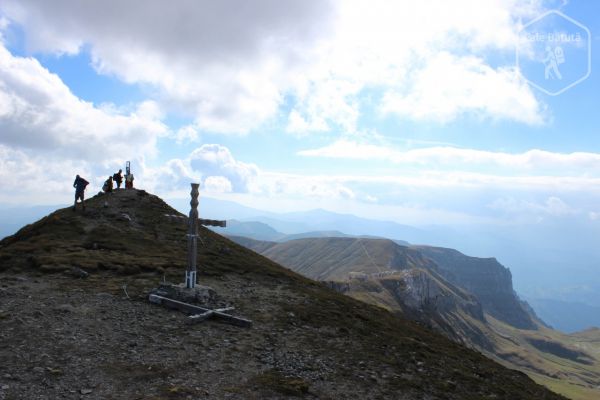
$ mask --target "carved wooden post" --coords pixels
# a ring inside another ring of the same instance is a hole
[[[197,249],[198,227],[198,212],[197,208],[199,203],[198,199],[199,193],[199,184],[195,183],[191,183],[191,199],[190,203],[191,207],[188,220],[189,225],[188,238],[188,264],[186,272],[186,288],[194,288],[196,284],[196,279],[197,269],[196,265],[197,261]]]

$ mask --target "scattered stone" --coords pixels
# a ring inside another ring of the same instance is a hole
[[[122,213],[119,219],[119,220],[123,221],[132,222],[132,218],[127,214],[126,213]]]
[[[9,385],[5,385],[7,384],[0,386],[0,389],[3,390],[7,390],[9,389]]]
[[[87,278],[90,274],[80,268],[72,268],[70,272],[72,273],[70,274],[76,278]]]
[[[187,303],[194,303],[211,308],[214,307],[221,307],[224,305],[218,303],[216,292],[211,288],[206,286],[198,285],[194,288],[187,288],[182,284],[179,285],[166,283],[161,283],[158,288],[152,290],[149,294],[154,294]]]
[[[83,395],[91,394],[94,391],[91,389],[83,388],[85,389],[81,389],[80,392]]]
[[[73,305],[69,304],[62,304],[57,306],[53,309],[56,311],[66,313],[73,313],[77,310],[76,309]]]

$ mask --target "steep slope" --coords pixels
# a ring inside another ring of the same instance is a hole
[[[437,266],[419,252],[405,246],[401,246],[390,240],[386,239],[342,238],[311,238],[294,240],[276,244],[261,252],[265,256],[294,270],[305,276],[319,280],[345,280],[351,272],[374,273],[392,270],[399,270],[417,267],[436,270]]]
[[[473,319],[484,323],[485,319],[482,307],[475,297],[461,289],[445,281],[433,271],[417,268],[406,269],[406,270],[355,276],[345,281],[327,281],[326,284],[337,291],[367,303],[374,304],[434,328],[455,341],[471,347],[475,344],[480,348],[491,350],[494,346],[473,322]]]
[[[329,286],[351,297],[376,305],[418,321],[437,330],[453,340],[478,349],[494,359],[512,368],[517,368],[527,373],[536,380],[575,399],[596,399],[600,394],[597,383],[600,379],[599,344],[589,340],[581,344],[577,339],[549,329],[528,312],[527,303],[521,303],[513,291],[510,272],[493,259],[482,259],[466,256],[454,250],[420,246],[395,249],[386,242],[363,240],[361,244],[369,254],[368,258],[353,250],[352,242],[346,241],[346,247],[336,241],[324,240],[321,246],[307,247],[303,242],[291,242],[284,246],[272,242],[262,253],[276,258],[284,265],[299,271],[308,271],[315,276],[320,276],[321,269],[336,280],[326,282]],[[401,263],[387,263],[396,267],[374,272],[372,259],[384,266],[397,252],[410,251],[413,261],[424,260],[429,261],[420,265],[414,262],[407,268]],[[422,249],[437,256],[443,263],[443,267],[424,256],[416,256]],[[260,251],[261,242],[252,241],[246,244]],[[327,243],[335,243],[328,252]],[[462,285],[467,286],[479,294],[467,290]],[[290,260],[284,258],[289,254],[294,255]],[[480,302],[479,295],[486,300]],[[360,262],[369,262],[361,266]]]
[[[185,226],[169,221],[163,214],[176,212],[155,196],[136,190],[122,191],[109,196],[98,196],[87,201],[88,210],[85,214],[67,209],[57,211],[0,242],[0,364],[1,394],[7,398],[167,398],[221,398],[252,399],[297,397],[316,398],[471,399],[496,398],[525,399],[557,399],[561,397],[534,383],[523,374],[506,368],[443,337],[384,310],[344,296],[296,274],[208,230],[201,228],[200,281],[214,288],[223,300],[234,305],[239,313],[255,321],[253,328],[245,330],[209,321],[199,325],[185,326],[182,315],[147,303],[146,291],[163,278],[181,280],[185,256]]]
[[[439,272],[448,281],[463,288],[476,295],[483,305],[487,312],[496,318],[518,328],[525,329],[536,329],[536,325],[531,316],[522,306],[513,289],[512,282],[512,276],[509,269],[504,267],[494,258],[479,258],[467,256],[453,249],[425,246],[413,246],[426,256],[434,260],[440,268]]]
[[[338,238],[308,238],[266,246],[258,242],[243,244],[273,260],[311,278],[319,280],[345,280],[354,272],[370,274],[386,271],[419,268],[438,272],[445,280],[474,294],[482,304],[487,312],[496,318],[522,329],[536,329],[536,324],[513,291],[511,272],[492,258],[488,259],[469,257],[455,250],[426,246],[402,246],[388,239]]]

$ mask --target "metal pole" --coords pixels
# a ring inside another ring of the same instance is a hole
[[[197,248],[198,228],[197,224],[198,218],[198,212],[197,208],[199,203],[198,199],[199,193],[199,184],[195,183],[191,183],[191,200],[190,202],[191,208],[188,221],[189,221],[188,242],[188,264],[186,272],[186,288],[194,288],[196,284],[196,276],[197,270],[196,266],[197,258]]]

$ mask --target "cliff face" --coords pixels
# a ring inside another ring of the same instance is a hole
[[[413,246],[433,261],[439,266],[439,273],[448,281],[467,290],[478,298],[486,312],[498,319],[520,329],[536,329],[536,324],[524,307],[514,291],[512,284],[512,276],[509,269],[504,267],[494,258],[479,258],[467,256],[453,249],[424,246]]]
[[[388,274],[375,274],[368,277],[360,276],[351,278],[345,281],[329,281],[325,282],[328,286],[337,291],[359,300],[374,304],[419,322],[436,330],[455,341],[470,347],[474,345],[480,349],[493,350],[493,344],[477,325],[485,325],[485,318],[482,306],[474,296],[455,286],[450,284],[435,272],[417,268],[412,268]]]
[[[532,377],[554,388],[559,388],[571,398],[578,400],[597,399],[599,391],[597,387],[600,355],[597,343],[593,337],[569,337],[543,326],[525,302],[521,302],[513,291],[511,272],[492,258],[469,257],[454,250],[421,246],[393,246],[389,241],[365,239],[358,241],[321,238],[308,241],[293,241],[282,245],[273,243],[249,242],[250,246],[270,257],[276,257],[284,266],[317,278],[323,273],[331,278],[324,283],[339,292],[363,302],[373,304],[432,328],[454,341],[476,349],[514,369],[529,373]]]
[[[536,329],[537,325],[513,290],[511,272],[493,258],[482,258],[470,257],[452,249],[424,246],[402,246],[384,239],[332,238],[314,238],[295,240],[282,243],[268,243],[240,238],[234,238],[240,243],[295,271],[313,279],[322,280],[343,280],[363,274],[370,275],[417,268],[438,273],[445,281],[463,289],[475,296],[483,307],[484,311],[496,318],[520,329]]]

